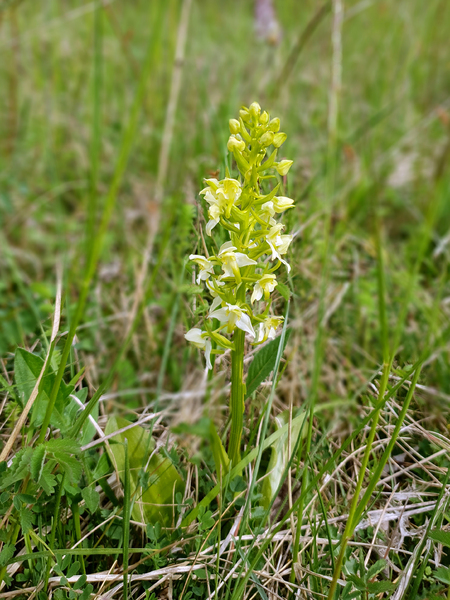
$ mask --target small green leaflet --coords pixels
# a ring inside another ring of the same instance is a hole
[[[0,566],[3,566],[7,564],[14,554],[15,550],[15,546],[9,543],[8,543],[3,546],[2,552],[1,550],[0,555]]]
[[[100,500],[100,496],[98,492],[94,489],[90,487],[86,487],[81,492],[83,499],[85,502],[87,507],[91,514],[95,512],[99,505]]]
[[[434,571],[433,574],[435,578],[444,583],[449,584],[450,584],[450,571],[449,567],[440,567]]]
[[[274,369],[280,342],[281,336],[280,336],[270,342],[260,350],[255,356],[250,366],[247,377],[246,386],[246,391],[247,397],[251,396],[262,382],[267,378]],[[287,329],[284,340],[283,349],[283,353],[291,333],[292,329]]]
[[[429,538],[444,545],[448,547],[450,547],[450,532],[443,531],[438,529],[436,529],[429,532]]]
[[[46,454],[46,449],[44,443],[35,448],[30,462],[30,472],[32,477],[34,481],[38,482],[41,476],[44,467]]]
[[[33,522],[33,516],[31,510],[23,506],[22,506],[20,510],[19,516],[20,518],[20,524],[22,529],[22,533],[25,534],[32,528]]]

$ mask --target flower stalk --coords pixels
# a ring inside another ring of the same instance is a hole
[[[284,196],[276,196],[282,182],[280,180],[271,191],[263,191],[267,180],[286,175],[293,163],[290,159],[276,160],[278,149],[286,139],[286,134],[280,131],[280,119],[271,119],[266,111],[262,112],[258,103],[254,102],[248,107],[242,107],[238,119],[229,120],[230,135],[227,146],[239,171],[239,179],[230,178],[229,173],[222,181],[214,178],[205,180],[206,187],[200,192],[207,206],[208,220],[205,229],[207,236],[213,237],[215,227],[226,231],[227,242],[221,244],[217,253],[207,257],[192,253],[189,258],[198,269],[196,282],[205,286],[211,297],[211,304],[204,320],[203,328],[194,327],[185,334],[186,339],[199,349],[204,350],[207,368],[212,369],[211,356],[231,349],[231,429],[228,454],[234,466],[239,462],[242,436],[245,393],[244,374],[245,341],[255,346],[275,337],[278,327],[284,318],[273,314],[271,295],[278,284],[275,273],[283,263],[290,272],[290,266],[285,258],[293,236],[282,233],[285,226],[274,218],[294,206],[294,201]],[[215,318],[219,323],[218,329],[213,324]]]

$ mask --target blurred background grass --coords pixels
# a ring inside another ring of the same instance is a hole
[[[130,407],[144,405],[157,387],[170,392],[195,386],[202,372],[199,358],[186,344],[182,334],[197,321],[191,309],[190,278],[180,279],[185,256],[194,250],[200,218],[198,193],[205,177],[225,172],[228,119],[235,116],[240,106],[256,100],[280,120],[288,136],[282,154],[294,160],[285,192],[297,202],[288,216],[288,229],[297,235],[291,251],[293,303],[289,362],[280,394],[293,394],[297,405],[307,397],[312,369],[327,215],[331,215],[330,268],[325,291],[326,334],[318,400],[350,399],[378,367],[382,358],[378,319],[374,222],[381,220],[390,325],[393,332],[407,294],[412,291],[396,366],[411,364],[426,347],[433,351],[422,376],[429,389],[423,392],[427,413],[440,414],[450,395],[449,359],[450,125],[450,8],[446,0],[345,0],[342,28],[342,84],[340,90],[332,90],[331,2],[283,0],[273,3],[281,35],[256,36],[254,1],[195,0],[188,7],[179,0],[146,2],[140,0],[103,2],[0,0],[0,189],[0,352],[6,373],[16,345],[30,347],[50,327],[57,261],[63,262],[66,306],[75,306],[86,265],[85,231],[96,180],[98,218],[114,173],[146,52],[150,48],[150,73],[129,160],[121,184],[70,363],[87,366],[86,380],[92,391],[103,381],[127,333],[135,303],[143,298],[143,310],[129,346],[114,375],[112,389],[136,390],[127,396]],[[330,188],[325,177],[329,137],[328,123],[330,93],[339,99],[334,185]],[[175,107],[172,139],[167,137],[167,115],[174,70],[180,77],[180,95]],[[176,44],[184,26],[187,36],[183,57],[175,62]],[[98,114],[100,149],[97,177],[95,161],[95,110]],[[417,276],[408,276],[420,252],[420,240],[427,240]],[[167,174],[164,170],[164,142],[168,153]],[[141,270],[147,252],[149,265]],[[178,297],[181,308],[172,310]]]

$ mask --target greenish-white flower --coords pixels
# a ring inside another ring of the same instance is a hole
[[[218,254],[218,259],[221,261],[223,273],[221,279],[228,277],[235,278],[240,281],[240,273],[239,268],[246,266],[254,265],[258,264],[255,260],[251,259],[245,254],[240,252],[236,252],[237,249],[230,240],[222,245]]]
[[[195,255],[191,254],[189,257],[190,260],[194,262],[200,266],[200,270],[196,280],[199,285],[200,281],[205,281],[210,278],[211,275],[214,274],[214,264],[210,260],[205,257],[201,255]]]
[[[222,215],[229,218],[231,213],[232,208],[238,201],[242,192],[241,184],[237,180],[230,178],[226,178],[220,182],[216,179],[209,179],[204,181],[209,185],[199,193],[205,195],[205,201],[209,204],[208,213],[210,220],[206,227],[207,234],[210,235],[212,230],[219,222]]]
[[[283,321],[283,317],[271,316],[267,318],[259,325],[258,334],[255,341],[261,343],[269,339],[274,339],[276,336],[276,331],[279,326]]]
[[[212,369],[212,366],[210,358],[212,345],[211,344],[211,340],[207,339],[208,333],[203,331],[198,328],[192,328],[185,334],[184,338],[198,348],[205,351],[205,356],[207,367],[208,369]]]
[[[278,197],[274,197],[273,200],[273,206],[275,211],[279,213],[283,212],[288,209],[294,206],[294,200],[287,197],[280,196]]]
[[[249,334],[253,337],[256,337],[249,315],[239,306],[226,303],[225,307],[219,309],[214,311],[210,314],[210,318],[217,318],[222,324],[227,323],[227,327],[228,333],[232,333],[236,327]]]
[[[289,235],[280,235],[280,232],[283,230],[284,226],[283,224],[278,224],[270,228],[269,232],[266,237],[266,240],[270,247],[272,252],[271,260],[277,259],[281,262],[286,265],[288,272],[290,272],[291,267],[282,257],[282,255],[286,254],[289,246],[292,241],[293,236]]]
[[[274,290],[277,285],[276,276],[272,274],[267,274],[262,276],[260,280],[256,282],[253,291],[251,298],[252,305],[254,301],[258,301],[264,296],[265,300],[268,300],[270,293]]]

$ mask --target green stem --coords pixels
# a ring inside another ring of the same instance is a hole
[[[243,425],[244,401],[245,386],[243,380],[244,345],[245,341],[245,332],[238,328],[236,328],[233,336],[234,348],[231,353],[231,398],[230,402],[231,416],[231,427],[228,451],[228,454],[233,466],[237,465],[240,461],[240,453]],[[245,303],[246,284],[241,284],[237,292],[237,302]]]

